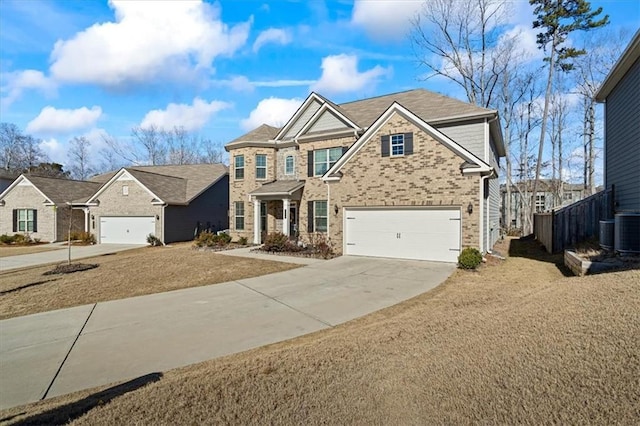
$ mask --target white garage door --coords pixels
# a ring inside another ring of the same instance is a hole
[[[155,217],[101,217],[100,222],[100,243],[107,243],[130,244],[145,244],[148,234],[155,234]]]
[[[356,255],[437,261],[450,262],[456,262],[460,252],[461,215],[459,209],[345,209],[345,254],[350,255]]]

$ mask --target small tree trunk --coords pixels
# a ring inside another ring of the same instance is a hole
[[[589,143],[588,152],[589,156],[588,163],[588,195],[591,195],[595,193],[595,186],[594,182],[595,170],[595,151],[594,147],[595,131],[595,105],[592,98],[589,101],[589,128],[588,137]]]
[[[67,264],[70,265],[71,263],[71,239],[72,219],[73,218],[72,211],[72,207],[70,204],[69,209],[69,216],[68,223],[69,221],[68,230],[68,259]]]

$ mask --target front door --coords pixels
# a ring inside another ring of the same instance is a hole
[[[290,220],[289,223],[290,228],[289,231],[289,236],[292,238],[297,238],[298,234],[298,214],[297,205],[294,201],[290,206],[289,215]]]

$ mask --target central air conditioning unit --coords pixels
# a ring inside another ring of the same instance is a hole
[[[624,253],[640,253],[640,213],[619,213],[615,215],[614,247],[617,252]]]
[[[614,246],[614,228],[615,220],[611,219],[612,220],[599,220],[599,243],[600,247],[606,250],[613,250]]]

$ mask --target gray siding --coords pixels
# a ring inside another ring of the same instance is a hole
[[[309,120],[314,113],[321,107],[320,103],[314,100],[304,111],[294,123],[284,136],[284,138],[293,138]]]
[[[488,224],[489,244],[488,249],[491,249],[500,237],[500,186],[498,178],[489,179],[489,226]]]
[[[640,211],[640,60],[636,60],[634,64],[606,99],[605,134],[605,187],[615,186],[616,211],[625,210]]]
[[[193,239],[200,224],[200,230],[209,227],[215,231],[228,229],[229,177],[225,176],[214,185],[205,191],[187,206],[167,206],[165,209],[165,243],[180,241],[188,241]]]
[[[332,130],[336,130],[348,128],[346,124],[332,113],[326,110],[310,128],[309,127],[308,133],[322,132]]]
[[[485,157],[485,128],[486,124],[484,120],[480,120],[459,124],[460,123],[444,126],[437,126],[437,129],[484,161],[488,161]]]

